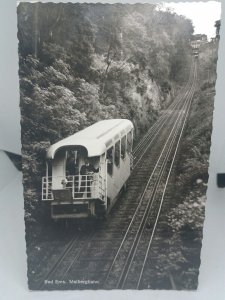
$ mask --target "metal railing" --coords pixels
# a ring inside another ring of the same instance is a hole
[[[42,200],[54,200],[54,191],[70,190],[72,199],[76,200],[93,199],[97,199],[104,200],[106,193],[106,182],[104,178],[99,174],[94,173],[86,175],[78,175],[62,177],[42,177]],[[54,189],[54,180],[58,182],[59,187]]]
[[[42,200],[53,200],[54,198],[53,199],[52,188],[52,177],[48,176],[50,177],[42,177]]]

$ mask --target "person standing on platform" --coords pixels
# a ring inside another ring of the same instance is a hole
[[[85,191],[86,189],[87,194],[87,198],[91,198],[91,186],[93,179],[93,174],[99,172],[99,168],[95,169],[93,165],[91,164],[90,163],[88,159],[86,157],[85,162],[85,164],[81,166],[80,172],[81,178],[81,183],[79,193],[80,193],[79,197],[82,198]]]

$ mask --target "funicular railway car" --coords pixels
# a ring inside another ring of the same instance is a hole
[[[197,49],[196,48],[193,52],[193,56],[196,58],[198,58],[199,54],[199,50]]]
[[[196,59],[199,55],[199,48],[197,47],[193,47],[192,50],[192,54]]]
[[[56,219],[77,218],[100,217],[105,216],[110,210],[114,204],[120,191],[125,184],[130,175],[132,164],[133,123],[125,119],[112,119],[100,121],[89,127],[50,146],[47,151],[46,164],[46,176],[42,178],[42,201],[50,201],[51,211],[51,218]]]

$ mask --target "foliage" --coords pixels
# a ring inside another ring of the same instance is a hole
[[[146,4],[126,5],[54,3],[19,3],[18,8],[19,67],[21,98],[21,115],[23,164],[25,193],[26,202],[31,200],[27,193],[29,189],[36,190],[36,198],[40,198],[41,175],[43,176],[45,152],[49,145],[84,128],[101,119],[118,118],[127,118],[133,121],[135,128],[135,136],[136,140],[157,119],[158,113],[173,93],[173,87],[185,81],[188,71],[189,62],[188,41],[194,29],[190,21],[171,12],[164,12],[156,9],[155,5]],[[181,60],[185,67],[181,69]]]

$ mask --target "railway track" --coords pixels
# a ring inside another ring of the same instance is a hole
[[[179,94],[169,107],[167,108],[166,112],[161,115],[160,117],[154,124],[146,133],[138,144],[133,151],[134,159],[134,166],[136,166],[142,157],[143,153],[146,149],[146,148],[151,146],[152,143],[169,119],[171,116],[172,112],[174,112],[174,110],[179,110],[181,107],[183,103],[184,98],[186,97],[191,87],[192,79],[193,78],[191,78],[194,66],[194,62],[191,67],[190,75],[187,83],[182,94]]]
[[[189,113],[195,89],[196,76],[196,65],[194,61],[188,82],[183,92],[146,134],[134,150],[134,170],[129,181],[127,193],[123,195],[122,200],[118,202],[112,211],[107,222],[100,225],[98,230],[92,230],[87,234],[76,234],[66,246],[62,254],[44,277],[38,284],[38,289],[57,289],[73,288],[83,289],[91,288],[89,289],[135,288],[139,289],[146,288],[146,281],[145,272],[158,220],[163,203],[169,178],[175,159],[178,148]],[[56,286],[45,286],[44,281],[58,280],[64,284]],[[68,283],[71,278],[78,280],[77,286],[72,286]],[[85,280],[93,280],[95,283],[88,286],[84,284]]]
[[[169,178],[174,162],[179,144],[189,112],[194,91],[194,83],[188,94],[184,105],[185,117],[182,113],[178,116],[170,135],[166,142],[160,157],[155,166],[155,167],[159,166],[159,170],[155,182],[152,180],[152,176],[154,176],[155,168],[152,174],[141,197],[141,206],[143,206],[145,201],[144,200],[147,190],[151,190],[151,195],[146,197],[146,208],[142,216],[141,223],[138,219],[137,225],[135,223],[135,217],[130,224],[109,270],[104,284],[106,288],[135,288],[139,289],[142,283],[142,279],[153,238],[162,206]],[[135,232],[137,233],[132,238],[132,243],[129,243],[129,250],[127,253],[128,246],[126,244],[129,234]],[[150,235],[148,230],[146,230],[146,223],[152,223],[152,231]],[[154,204],[155,216],[154,221],[149,219],[153,208]],[[120,257],[125,257],[122,254],[123,250],[126,254],[125,263],[121,261]],[[130,227],[138,225],[137,230],[132,230]],[[172,161],[168,167],[168,161],[170,158],[172,154]],[[139,206],[135,212],[135,214],[141,215],[138,212]],[[162,159],[162,163],[158,163],[160,159]],[[146,243],[146,239],[148,236],[148,243]],[[169,172],[165,171],[169,167]],[[141,270],[137,270],[141,267]]]

